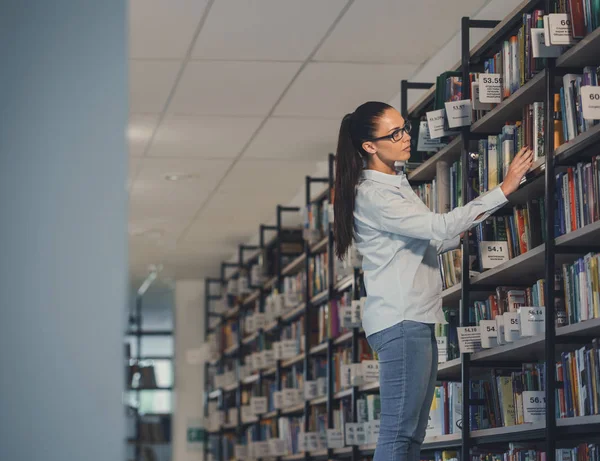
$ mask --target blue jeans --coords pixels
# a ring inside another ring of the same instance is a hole
[[[406,320],[371,335],[366,339],[379,357],[381,409],[380,432],[373,461],[420,461],[420,450],[424,439],[437,378],[437,345],[433,325]]]

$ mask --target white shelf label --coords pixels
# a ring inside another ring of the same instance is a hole
[[[275,351],[271,349],[272,350],[266,350],[262,351],[262,364],[264,368],[268,368],[276,366],[276,364]]]
[[[484,269],[491,269],[509,260],[508,243],[504,241],[480,241],[480,250],[482,258],[482,265]]]
[[[303,432],[299,432],[301,433],[298,433],[298,452],[301,453],[306,452],[306,438],[304,433]]]
[[[277,457],[282,456],[287,456],[287,445],[284,439],[273,438],[268,440],[269,448],[269,456]]]
[[[502,102],[502,94],[503,82],[501,74],[494,73],[492,74],[486,74],[484,73],[479,75],[479,101],[482,103],[494,104]]]
[[[375,420],[365,423],[367,437],[367,444],[376,444],[378,440],[380,429],[380,420]]]
[[[355,432],[355,444],[358,445],[365,445],[367,442],[367,437],[366,424],[364,423],[356,423]]]
[[[326,396],[327,392],[327,386],[328,382],[326,377],[321,377],[317,379],[317,395],[320,396]]]
[[[327,429],[327,448],[334,449],[344,448],[344,435],[341,430],[333,429]]]
[[[545,33],[543,28],[532,28],[531,33],[532,53],[534,58],[555,58],[559,57],[562,51],[560,46],[547,46],[545,38]]]
[[[498,346],[498,341],[497,336],[498,336],[496,320],[480,320],[481,342],[482,348],[490,348]]]
[[[519,310],[521,332],[521,336],[527,337],[540,335],[545,332],[545,311],[544,307],[520,307]]]
[[[355,445],[356,443],[356,429],[358,424],[356,423],[346,423],[345,426],[345,431],[346,445]]]
[[[546,405],[545,391],[523,391],[522,395],[524,410],[524,423],[537,423],[545,421]]]
[[[419,127],[417,150],[420,152],[437,152],[443,145],[440,139],[431,139],[431,138],[427,121],[421,121]]]
[[[317,381],[306,381],[304,384],[304,399],[307,400],[311,400],[318,397],[318,388]]]
[[[429,130],[431,139],[435,139],[450,135],[452,133],[445,130],[445,126],[446,112],[444,109],[439,109],[441,110],[431,111],[426,113]]]
[[[281,341],[281,351],[282,356],[281,358],[285,360],[293,358],[299,353],[298,346],[298,341],[294,339],[290,340],[285,340]]]
[[[241,410],[241,414],[242,422],[246,422],[252,420],[254,416],[252,409],[250,405],[242,405]]]
[[[472,105],[474,110],[490,110],[493,108],[492,104],[482,103],[480,100],[480,87],[479,83],[474,81],[471,85]]]
[[[471,124],[472,108],[471,99],[465,100],[446,102],[445,105],[447,119],[449,128],[458,128],[463,126],[467,126]]]
[[[320,438],[318,433],[316,432],[307,432],[306,434],[305,432],[305,437],[306,451],[311,452],[320,450]]]
[[[269,456],[269,443],[266,441],[257,441],[259,442],[254,442],[254,454],[256,458],[264,458]]]
[[[600,120],[600,86],[591,86],[587,85],[581,87],[581,94],[582,110],[584,119],[591,120]]]
[[[507,312],[503,314],[504,322],[504,334],[506,342],[514,342],[520,338],[520,333],[519,316],[518,312]]]
[[[251,397],[250,404],[253,415],[258,415],[263,414],[267,412],[267,397]]]
[[[572,45],[576,43],[576,39],[573,39],[571,22],[568,14],[549,14],[544,17],[544,20],[549,20],[549,29],[551,45]]]
[[[459,348],[461,353],[472,353],[480,351],[482,349],[481,344],[481,335],[479,327],[475,326],[471,326],[469,327],[457,327],[458,338],[459,342]]]
[[[274,408],[276,409],[280,409],[284,408],[284,403],[283,392],[281,391],[275,391],[273,394],[274,404]]]
[[[436,339],[438,350],[438,363],[443,363],[447,362],[448,350],[448,341],[446,336],[441,336],[443,337],[436,337]]]
[[[298,390],[296,389],[287,388],[282,391],[283,393],[283,407],[286,408],[293,406],[299,403],[298,398]]]
[[[361,362],[361,370],[364,381],[368,382],[379,381],[379,364],[377,360],[365,360]]]
[[[236,459],[245,460],[247,457],[248,453],[247,448],[245,445],[237,444],[234,447],[234,455]]]
[[[266,324],[266,317],[264,313],[256,313],[253,315],[254,325],[254,330],[256,331],[260,329],[264,329],[264,328]]]

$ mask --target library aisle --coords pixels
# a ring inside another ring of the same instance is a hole
[[[524,145],[533,147],[533,164],[506,204],[472,228],[457,248],[437,255],[444,322],[434,325],[438,370],[420,461],[600,461],[600,0],[104,0],[100,2],[8,0],[0,13],[0,111],[0,306],[0,460],[99,461],[382,461],[381,438],[380,358],[368,343],[363,324],[374,298],[369,269],[353,244],[343,259],[335,257],[334,204],[344,203],[336,186],[337,146],[342,118],[366,101],[381,101],[398,110],[407,122],[411,155],[403,166],[415,205],[435,213],[449,213],[510,180],[509,164]]]

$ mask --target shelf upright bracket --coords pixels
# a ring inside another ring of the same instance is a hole
[[[474,20],[468,17],[463,17],[461,21],[461,53],[462,89],[462,99],[471,99],[469,80],[471,62],[470,29],[489,29],[497,26],[500,21],[486,20]],[[470,461],[470,448],[471,448],[469,416],[471,404],[470,397],[470,355],[461,353],[462,404],[462,436],[461,461]],[[462,248],[462,269],[461,292],[460,326],[469,326],[470,285],[469,274],[470,270],[469,255],[469,237],[463,239]],[[462,190],[462,207],[468,203],[469,179],[470,143],[471,139],[470,126],[461,128],[462,146],[461,158]]]
[[[546,461],[556,461],[556,442],[557,436],[556,413],[556,365],[555,358],[556,348],[555,341],[556,337],[555,312],[555,260],[556,252],[554,223],[555,213],[554,205],[555,201],[555,167],[554,144],[554,99],[555,59],[547,59],[545,73],[546,92],[545,97],[545,183],[546,227],[545,262],[545,313],[546,317],[545,324],[545,348],[546,370],[545,376],[546,410],[546,425],[545,429],[546,449]],[[549,12],[550,1],[546,0],[546,7]]]
[[[282,273],[282,241],[281,243],[283,233],[282,229],[283,213],[286,212],[299,212],[301,207],[293,207],[287,206],[277,205],[276,214],[277,247],[277,259],[276,263],[277,285],[278,292],[281,293],[283,289],[282,282],[283,282]]]
[[[401,114],[404,118],[408,116],[408,90],[427,90],[434,86],[434,83],[418,82],[410,82],[406,80],[401,80],[400,86],[401,98]]]

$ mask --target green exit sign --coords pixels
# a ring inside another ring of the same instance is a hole
[[[205,432],[203,428],[188,428],[187,431],[187,442],[190,443],[200,443],[204,442],[205,436]]]

